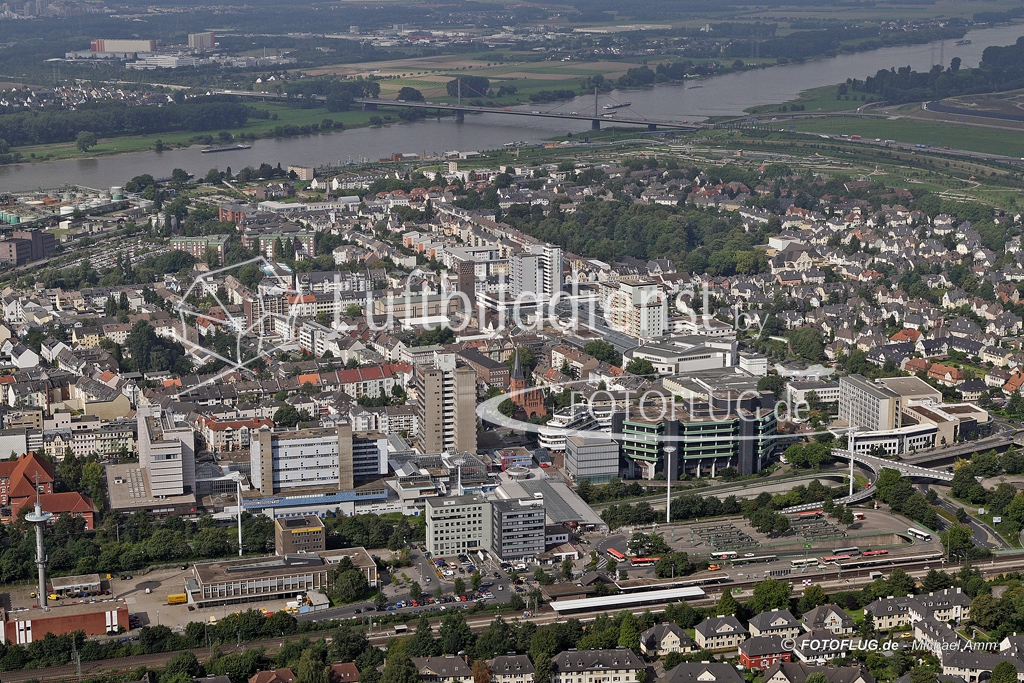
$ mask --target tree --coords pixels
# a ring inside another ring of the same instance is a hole
[[[199,676],[201,672],[202,666],[194,654],[189,651],[180,651],[175,654],[168,660],[164,670],[164,675],[169,677],[179,674],[184,674],[191,678]]]
[[[314,649],[307,649],[302,654],[295,670],[296,679],[296,683],[330,683],[330,669],[323,661],[318,658]]]
[[[640,630],[636,618],[632,612],[627,611],[623,614],[619,631],[618,645],[635,651],[639,651]]]
[[[87,131],[82,131],[77,134],[75,142],[78,149],[83,152],[88,152],[89,149],[97,145],[98,141],[96,136],[94,133]]]
[[[946,573],[935,569],[931,569],[922,580],[922,591],[928,593],[939,591],[943,590],[952,586],[953,584],[952,578]]]
[[[423,597],[423,592],[421,587],[419,583],[414,581],[410,586],[410,597],[414,600],[418,601]]]
[[[373,600],[374,604],[379,610],[383,608],[388,604],[388,600],[386,596],[382,593],[378,593],[375,595]]]
[[[473,590],[479,592],[482,581],[482,576],[479,570],[474,570],[470,577],[470,582]]]
[[[381,683],[419,683],[419,672],[407,654],[400,651],[395,654],[388,657],[381,678]]]
[[[887,581],[887,585],[889,590],[889,594],[899,596],[913,594],[916,583],[914,579],[906,573],[905,569],[899,568],[895,568],[891,573]]]
[[[561,572],[564,579],[568,581],[572,579],[574,565],[572,559],[567,556],[563,561],[561,565]]]
[[[600,361],[606,362],[614,366],[621,366],[622,357],[611,344],[603,340],[596,340],[587,343],[584,347],[584,352],[592,356]]]
[[[439,635],[441,654],[458,654],[469,649],[472,643],[473,635],[462,612],[447,613],[443,618],[439,630]]]
[[[491,674],[488,662],[483,659],[477,659],[473,664],[472,671],[473,683],[491,683]]]
[[[428,618],[425,615],[420,617],[413,637],[406,646],[405,650],[408,655],[412,657],[423,657],[436,655],[438,650],[438,645],[433,635],[433,630]]]
[[[424,96],[418,89],[407,86],[401,88],[397,95],[397,99],[412,102],[417,102],[424,101]]]
[[[738,602],[733,596],[729,588],[724,589],[717,606],[717,614],[722,615],[736,615],[739,610],[740,606]]]
[[[188,172],[183,169],[175,168],[172,172],[171,178],[173,183],[180,185],[188,182],[189,178]]]
[[[816,607],[827,603],[828,597],[821,585],[813,584],[804,589],[803,594],[798,603],[798,611],[802,613],[807,612]]]
[[[994,666],[991,674],[990,683],[1015,683],[1018,679],[1017,670],[1013,663],[1007,661],[1003,661]]]
[[[853,513],[849,508],[844,506],[842,513],[839,519],[840,523],[847,527],[853,524],[855,519]]]
[[[789,607],[791,588],[788,582],[770,578],[757,583],[753,590],[753,610],[758,613],[775,609],[784,609]]]
[[[776,399],[781,399],[785,390],[786,382],[782,376],[773,372],[759,379],[757,385],[758,391],[767,392],[771,392],[775,395]]]
[[[464,580],[460,577],[455,579],[453,586],[453,595],[461,595],[465,592],[466,588]]]
[[[642,377],[654,378],[658,375],[650,360],[639,358],[635,358],[629,361],[624,369],[628,373]]]

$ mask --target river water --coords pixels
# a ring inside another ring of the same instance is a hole
[[[149,151],[102,157],[0,166],[0,191],[19,191],[55,187],[68,183],[97,188],[123,184],[132,177],[146,173],[165,178],[177,167],[202,176],[212,167],[231,167],[235,172],[247,165],[257,166],[262,162],[312,166],[381,158],[395,152],[423,154],[447,151],[493,149],[513,141],[538,142],[556,135],[589,130],[589,120],[575,121],[485,115],[468,115],[464,123],[456,123],[450,118],[344,131],[340,133],[254,141],[252,149],[203,155],[198,146],[161,152]],[[662,85],[647,90],[613,91],[605,101],[632,101],[631,113],[649,119],[696,120],[715,115],[738,115],[751,106],[784,102],[795,98],[803,90],[837,83],[852,77],[862,79],[882,69],[905,66],[925,71],[935,64],[948,65],[953,57],[961,57],[963,67],[976,67],[986,46],[1013,44],[1024,32],[1024,26],[1006,26],[972,31],[966,37],[972,44],[957,46],[953,40],[889,48],[803,63],[730,74],[701,81],[701,89],[680,85]],[[593,99],[585,96],[572,103],[554,106],[556,111],[592,111]]]

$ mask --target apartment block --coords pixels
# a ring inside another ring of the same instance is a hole
[[[283,432],[274,432],[263,428],[250,436],[250,451],[251,481],[264,495],[271,495],[293,488],[317,486],[340,490],[351,490],[353,486],[353,437],[350,425],[344,424],[336,428],[316,428]]]
[[[429,366],[417,366],[415,379],[416,409],[419,431],[416,437],[416,445],[422,453],[442,453],[450,449],[459,452],[475,452],[477,447],[476,416],[476,373],[470,366],[456,366],[455,354],[435,352],[433,364]]]

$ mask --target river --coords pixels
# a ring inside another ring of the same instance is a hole
[[[394,152],[413,153],[492,149],[511,141],[538,142],[556,135],[589,130],[590,122],[483,115],[469,115],[461,125],[449,118],[350,130],[339,133],[254,141],[252,149],[203,155],[198,147],[157,152],[150,151],[92,158],[0,166],[0,190],[20,191],[74,184],[97,188],[124,184],[129,178],[146,173],[165,178],[177,167],[202,176],[212,167],[235,170],[262,162],[314,166],[385,157]],[[960,57],[963,67],[976,67],[986,46],[1013,44],[1024,32],[1024,26],[1005,26],[972,31],[965,36],[973,43],[959,46],[952,40],[882,49],[801,63],[742,72],[702,80],[700,89],[679,84],[663,85],[644,90],[614,91],[608,96],[611,101],[631,101],[633,114],[649,119],[696,120],[715,115],[740,115],[747,107],[791,101],[803,90],[837,83],[853,77],[862,79],[882,69],[905,66],[925,71],[935,64],[948,65],[952,57]],[[594,100],[584,97],[555,110],[588,110]]]

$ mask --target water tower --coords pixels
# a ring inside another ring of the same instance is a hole
[[[39,500],[39,493],[37,484],[37,499],[35,503],[34,510],[26,515],[26,521],[35,525],[36,533],[36,562],[38,570],[38,597],[40,607],[45,609],[47,605],[46,580],[46,557],[43,534],[45,525],[53,518],[53,514],[42,510]]]

